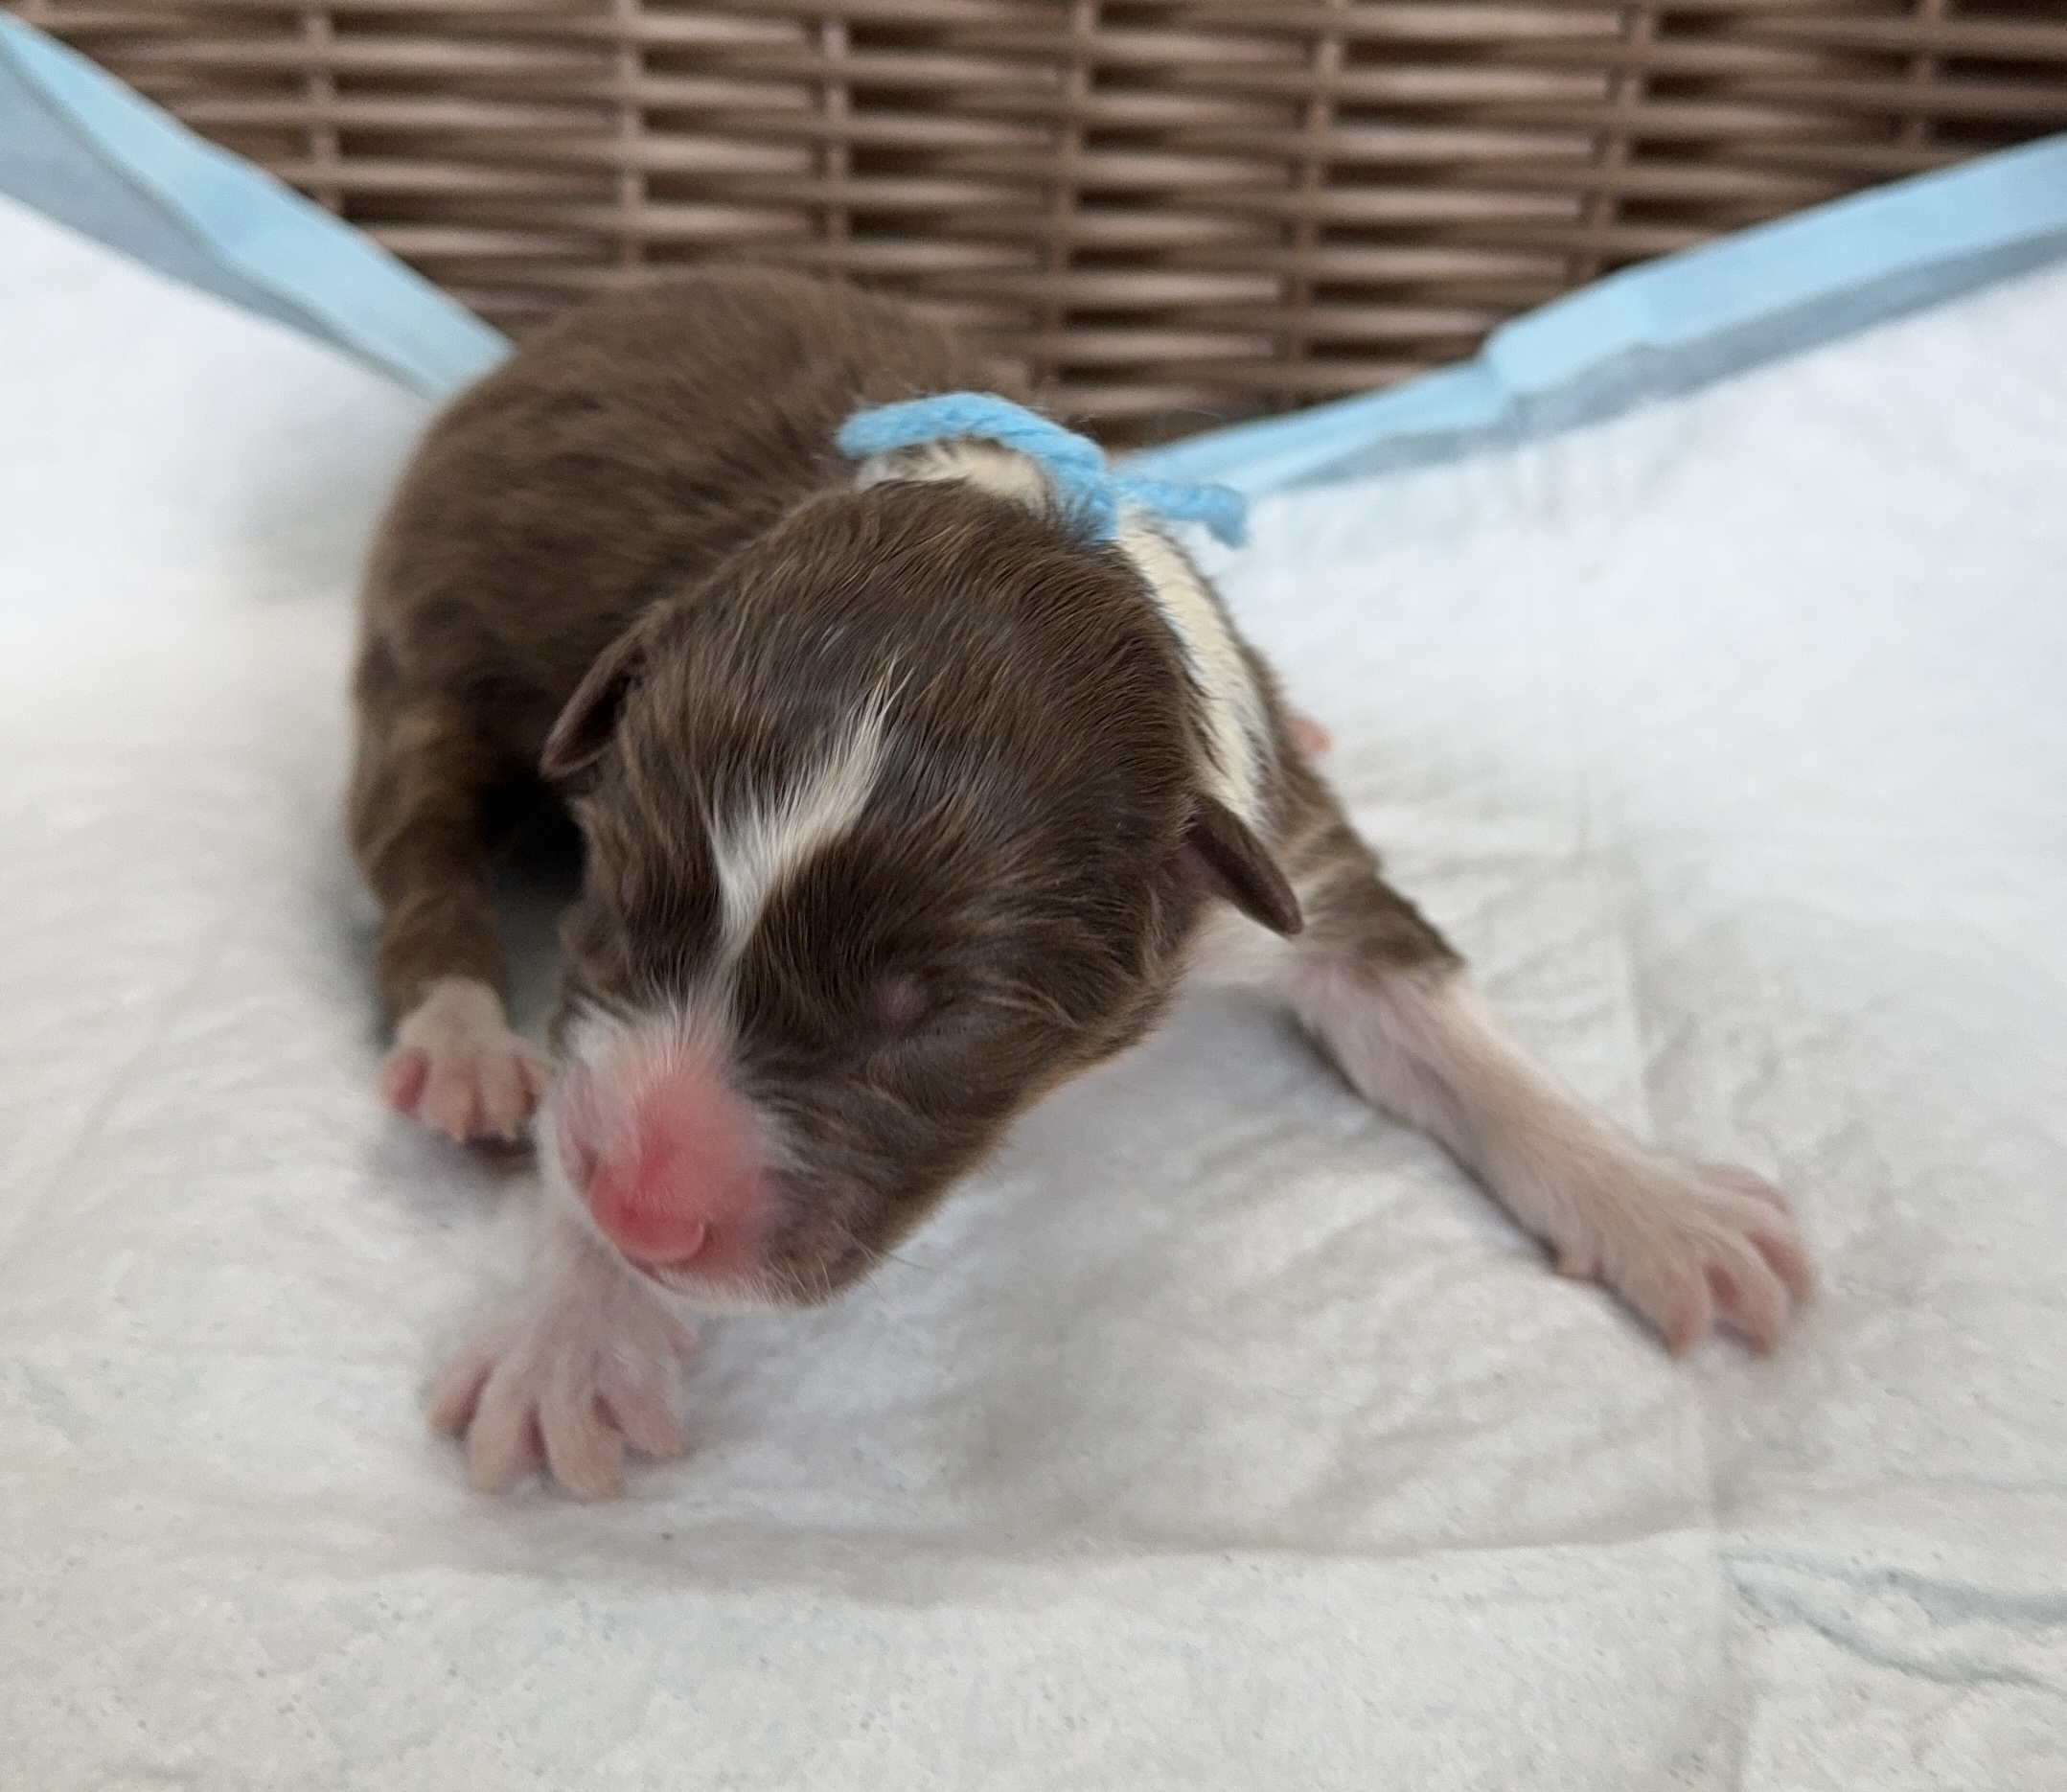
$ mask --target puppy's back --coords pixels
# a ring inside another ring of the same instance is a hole
[[[897,303],[776,271],[726,270],[608,298],[555,322],[455,402],[434,423],[390,511],[368,575],[359,686],[361,705],[376,709],[432,692],[467,705],[483,736],[515,761],[534,758],[557,711],[603,647],[648,603],[694,579],[838,472],[831,436],[856,405],[987,382],[987,370],[946,331]]]

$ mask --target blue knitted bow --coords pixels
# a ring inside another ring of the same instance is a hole
[[[956,392],[861,410],[848,419],[835,439],[843,455],[857,459],[943,440],[972,437],[991,441],[1029,456],[1045,469],[1069,510],[1079,517],[1093,540],[1108,542],[1117,536],[1123,501],[1168,519],[1201,521],[1222,542],[1236,547],[1246,540],[1246,499],[1230,488],[1215,485],[1182,485],[1112,472],[1098,445],[1021,405],[991,394]]]

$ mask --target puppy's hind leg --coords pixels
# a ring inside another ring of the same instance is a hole
[[[1643,1146],[1563,1089],[1512,1042],[1442,938],[1379,876],[1376,861],[1323,795],[1330,818],[1317,828],[1290,865],[1309,923],[1282,975],[1294,1007],[1364,1096],[1430,1133],[1482,1182],[1524,1228],[1548,1244],[1562,1274],[1605,1281],[1680,1353],[1721,1321],[1765,1349],[1813,1286],[1808,1259],[1781,1194],[1747,1170],[1687,1163]]]
[[[543,1092],[545,1064],[509,1026],[503,1004],[504,954],[490,894],[488,839],[482,810],[492,770],[464,715],[445,700],[383,701],[362,660],[357,757],[350,801],[349,829],[356,860],[382,910],[375,965],[383,1005],[397,1034],[379,1079],[383,1096],[399,1111],[457,1139],[518,1137]]]

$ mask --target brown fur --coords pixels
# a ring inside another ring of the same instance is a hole
[[[396,1105],[462,1137],[519,1127],[543,1075],[504,1023],[486,865],[498,793],[547,773],[580,823],[586,854],[553,1029],[571,1112],[592,1097],[612,1050],[701,1052],[752,1130],[752,1252],[699,1282],[703,1221],[683,1273],[655,1269],[659,1285],[710,1298],[812,1301],[856,1279],[1045,1091],[1140,1037],[1167,1004],[1204,909],[1221,898],[1283,936],[1273,970],[1298,1013],[1359,1091],[1440,1137],[1576,1275],[1603,1276],[1681,1349],[1720,1319],[1767,1345],[1813,1279],[1780,1194],[1746,1171],[1679,1164],[1623,1136],[1527,1063],[1468,987],[1456,953],[1394,890],[1295,742],[1269,670],[1249,655],[1263,709],[1261,839],[1208,795],[1216,721],[1139,561],[1083,540],[1064,518],[970,481],[891,476],[861,490],[830,442],[857,405],[984,381],[948,336],[894,306],[772,274],[730,274],[605,302],[541,335],[436,423],[393,509],[367,586],[351,836],[383,912],[378,976],[401,1035],[382,1080]],[[465,1432],[476,1482],[499,1487],[540,1455],[570,1488],[608,1491],[627,1443],[662,1455],[681,1448],[673,1396],[681,1332],[632,1258],[603,1238],[585,1123],[556,1116],[541,1246],[512,1318],[453,1364],[434,1402],[439,1423]],[[822,787],[834,822],[788,860],[741,820]],[[833,781],[867,717],[867,775]],[[669,1098],[682,1115],[701,1097],[692,1078]],[[726,1199],[723,1163],[698,1189]]]
[[[614,298],[556,323],[444,412],[417,454],[377,542],[366,584],[356,684],[360,737],[350,803],[351,839],[369,883],[386,909],[377,969],[389,1021],[400,1022],[434,976],[458,972],[500,987],[502,959],[487,900],[486,798],[494,789],[532,775],[550,727],[589,665],[645,607],[694,580],[840,472],[831,434],[859,402],[890,401],[981,379],[981,368],[946,332],[901,307],[779,274],[734,271]]]
[[[965,484],[891,481],[860,492],[829,442],[855,406],[969,380],[973,368],[944,334],[885,303],[774,275],[733,273],[592,307],[539,338],[436,424],[393,510],[367,585],[352,837],[385,914],[377,965],[390,1017],[400,1020],[441,976],[500,982],[501,961],[486,887],[490,795],[540,761],[563,781],[587,848],[583,892],[568,918],[557,1040],[573,1013],[663,1014],[691,1000],[719,922],[710,818],[803,772],[870,701],[887,703],[886,762],[860,824],[779,892],[740,968],[733,1020],[741,1091],[782,1122],[789,1161],[769,1274],[793,1298],[848,1281],[992,1148],[1012,1116],[1044,1091],[1140,1037],[1166,1004],[1203,902],[1223,895],[1283,931],[1298,928],[1298,906],[1272,856],[1200,789],[1206,728],[1178,645],[1131,560],[1037,511]],[[1382,885],[1319,780],[1290,749],[1274,696],[1274,828],[1297,870],[1331,852],[1363,880],[1358,899],[1330,884],[1322,921],[1379,897],[1408,917],[1389,949],[1445,951]]]
[[[1282,743],[1274,802],[1272,846],[1300,899],[1306,925],[1301,944],[1307,955],[1347,958],[1380,972],[1459,969],[1463,960],[1412,904],[1383,880],[1379,856],[1354,832],[1335,795],[1317,770]],[[1282,741],[1283,704],[1273,703]]]
[[[805,1286],[846,1279],[986,1152],[1006,1121],[1039,1092],[1140,1035],[1166,999],[1198,895],[1162,872],[1183,839],[1193,789],[1176,647],[1116,553],[1088,551],[1018,504],[953,486],[890,485],[808,503],[685,600],[658,615],[611,744],[575,805],[590,853],[586,888],[567,926],[566,1004],[636,1013],[686,999],[717,931],[717,887],[703,818],[807,766],[876,693],[894,690],[885,769],[861,823],[777,894],[741,968],[735,1016],[744,1091],[784,1119],[801,1166],[769,1269]],[[923,989],[924,1011],[892,1032],[871,1013],[877,991],[907,978]]]

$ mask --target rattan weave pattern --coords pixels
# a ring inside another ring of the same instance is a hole
[[[200,131],[270,168],[513,333],[594,289],[702,259],[745,255],[843,274],[918,297],[993,334],[1060,410],[1131,440],[1382,385],[1468,354],[1492,324],[1607,270],[1871,184],[2067,126],[2067,0],[1698,0],[1662,6],[1505,0],[14,0],[13,11],[84,51]]]

